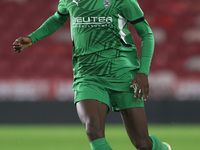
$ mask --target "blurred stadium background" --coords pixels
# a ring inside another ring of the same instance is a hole
[[[46,123],[80,124],[73,103],[73,92],[71,88],[73,80],[72,75],[72,65],[71,61],[72,55],[72,44],[70,36],[70,26],[68,21],[65,26],[52,35],[35,44],[30,48],[19,54],[15,53],[12,48],[12,44],[17,37],[22,36],[26,36],[38,28],[50,15],[54,14],[57,8],[58,0],[0,0],[0,39],[1,44],[0,53],[0,125],[0,140],[0,150],[7,150],[14,149],[9,147],[9,142],[5,142],[5,135],[8,135],[8,140],[15,133],[20,132],[24,126],[9,126],[14,124],[29,123],[27,124]],[[168,140],[176,144],[174,135],[182,135],[178,130],[182,123],[188,123],[184,125],[183,133],[189,130],[191,135],[190,138],[193,142],[200,138],[200,130],[197,125],[191,125],[191,123],[200,123],[200,30],[200,0],[138,0],[155,35],[156,45],[149,78],[150,82],[150,95],[149,100],[146,104],[147,115],[149,123],[167,123],[168,125],[155,126],[151,125],[151,129],[165,138],[165,134]],[[107,123],[119,124],[117,131],[122,129],[120,117],[118,113],[109,113]],[[29,131],[31,127],[38,132],[50,128],[49,132],[54,129],[47,125],[44,128],[25,126]],[[136,46],[140,48],[140,40],[131,26],[130,27],[133,33]],[[175,146],[177,150],[192,149],[200,149],[200,147],[196,148],[191,148],[192,142],[188,146],[178,147]],[[185,140],[186,142],[179,141],[179,146],[189,141]],[[82,127],[77,127],[74,132],[79,129],[84,132]],[[14,150],[18,150],[16,147],[21,145],[17,142]],[[27,149],[26,145],[25,147],[19,147],[20,150]],[[66,132],[66,128],[58,126],[62,128],[65,128],[61,131]],[[171,137],[166,135],[172,132]],[[86,149],[90,149],[87,146],[87,141],[86,141]],[[16,130],[10,133],[8,132],[14,130],[14,127]],[[58,150],[65,149],[59,147]],[[71,150],[80,148],[70,148]],[[86,139],[83,133],[83,139]],[[30,135],[23,134],[27,137]],[[194,133],[191,129],[195,129]],[[51,136],[57,135],[53,133]],[[64,137],[69,139],[72,137]],[[14,144],[14,140],[10,142]],[[52,150],[49,146],[48,150]]]

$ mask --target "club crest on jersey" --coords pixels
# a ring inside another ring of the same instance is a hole
[[[105,8],[107,9],[110,5],[111,4],[109,0],[105,0],[104,3]]]
[[[77,0],[72,0],[72,2],[76,4],[78,7],[78,3],[80,0],[75,1]]]

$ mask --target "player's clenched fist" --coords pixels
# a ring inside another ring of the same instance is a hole
[[[19,53],[23,50],[27,48],[32,45],[32,41],[30,37],[19,37],[18,40],[17,38],[13,44],[13,47],[16,52]]]

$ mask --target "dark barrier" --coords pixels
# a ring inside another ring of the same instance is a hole
[[[0,102],[0,124],[8,124],[12,123],[13,124],[26,123],[30,124],[37,123],[80,123],[73,102]],[[200,123],[200,116],[199,118],[200,110],[200,101],[186,101],[182,102],[172,101],[150,101],[146,103],[146,111],[149,124],[150,123]],[[107,119],[107,123],[121,123],[120,113],[114,112],[109,112]]]

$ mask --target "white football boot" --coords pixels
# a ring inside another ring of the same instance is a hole
[[[167,146],[168,150],[171,150],[171,146],[167,143],[166,142],[162,142],[163,144]]]

